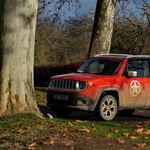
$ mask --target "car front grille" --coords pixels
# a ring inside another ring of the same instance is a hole
[[[67,90],[76,90],[76,83],[77,81],[72,80],[68,80],[54,79],[54,82],[53,87],[49,87],[53,89]]]

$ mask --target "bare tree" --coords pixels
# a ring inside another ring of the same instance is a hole
[[[122,53],[137,54],[141,55],[142,54],[150,54],[149,52],[150,36],[150,29],[149,31],[150,25],[150,3],[147,2],[149,1],[141,0],[142,4],[136,3],[138,4],[135,3],[136,12],[126,9],[120,9],[116,11],[115,24],[112,40],[112,43],[111,52],[116,53]]]
[[[10,1],[6,0],[2,0],[0,3],[0,116],[9,115],[14,114],[22,112],[22,113],[31,112],[36,114],[40,116],[40,112],[35,101],[34,91],[33,72],[34,52],[35,32],[37,13],[38,0],[14,0]]]
[[[95,15],[93,30],[90,47],[89,49],[88,58],[98,53],[109,53],[111,44],[111,40],[113,29],[114,16],[116,4],[118,0],[97,0],[97,5]]]
[[[66,14],[67,11],[66,10],[70,11],[72,5],[74,8],[76,12],[80,7],[81,9],[81,5],[80,0],[45,0],[47,1],[43,0],[39,0],[38,16],[38,18],[40,18],[44,16],[45,17],[51,17],[52,20],[52,17],[54,21],[58,19],[57,18],[61,16],[62,15]]]

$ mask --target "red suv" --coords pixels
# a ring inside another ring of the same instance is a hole
[[[52,111],[59,117],[65,117],[71,114],[74,109],[90,111],[94,111],[95,114],[98,119],[111,120],[115,117],[117,112],[124,115],[131,115],[135,109],[150,109],[150,92],[148,92],[148,87],[150,87],[150,57],[142,55],[137,55],[115,54],[100,54],[93,57],[88,60],[74,73],[62,75],[54,76],[50,79],[47,96],[47,105],[51,107]]]

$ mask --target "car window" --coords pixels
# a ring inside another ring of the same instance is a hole
[[[113,75],[117,73],[118,72],[121,65],[119,65],[123,62],[122,61],[121,59],[103,58],[92,58],[90,59],[83,64],[77,71],[79,73],[83,73],[96,74],[109,75]]]
[[[148,75],[150,78],[150,61],[148,61]]]
[[[137,60],[129,60],[124,70],[123,75],[126,76],[127,76],[127,72],[130,71],[137,71],[137,77],[145,77],[145,61]]]
[[[99,62],[97,61],[93,62],[89,67],[88,72],[90,73],[94,73],[92,74],[97,73],[102,73],[103,67],[104,69],[104,64],[99,64]]]

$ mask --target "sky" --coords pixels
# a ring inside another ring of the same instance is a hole
[[[90,11],[93,7],[94,10],[96,8],[96,4],[97,0],[80,0],[81,4],[81,8],[80,12],[82,13]]]
[[[96,7],[96,4],[97,0],[80,0],[81,6],[81,8],[77,10],[82,14],[83,13],[88,13],[89,10],[90,12],[93,8],[94,11]],[[67,16],[74,16],[74,14],[75,8],[73,3],[70,7],[70,11],[65,8],[67,12],[66,11]]]
[[[81,4],[81,8],[79,9],[78,7],[78,13],[82,14],[83,13],[93,12],[93,13],[95,12],[97,0],[79,0]],[[69,7],[68,3],[64,3],[66,4],[63,6],[61,13],[62,12],[60,16],[62,17],[62,21],[64,19],[68,19],[69,16],[74,17],[75,17],[75,11],[77,7],[75,7],[76,3],[75,4],[74,0],[70,0],[73,1],[70,4],[70,10],[69,12]],[[124,3],[126,7],[126,4],[128,9],[133,11],[133,12],[137,11],[137,13],[139,13],[135,8],[135,6],[134,1],[139,4],[143,3],[142,2],[142,0],[128,0]],[[120,6],[120,3],[117,3],[117,8],[121,7]],[[127,2],[129,2],[128,6],[127,3]],[[46,13],[45,13],[46,15],[48,14]],[[150,0],[145,0],[148,1]],[[53,10],[52,11],[53,13]]]
[[[80,13],[88,13],[89,10],[90,12],[93,8],[93,12],[95,12],[95,11],[97,0],[80,0],[81,4],[81,8],[79,10]],[[133,10],[131,11],[136,11],[134,1],[136,1],[136,3],[141,4],[142,2],[142,0],[128,0],[129,2],[128,6],[127,4],[128,9]],[[74,16],[74,8],[71,4],[70,11],[69,10],[65,13],[69,16]],[[117,5],[119,6],[118,3]]]

